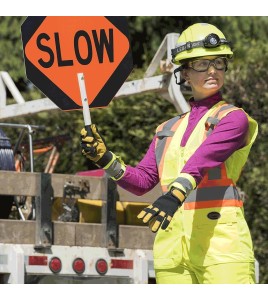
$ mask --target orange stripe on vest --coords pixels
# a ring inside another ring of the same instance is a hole
[[[200,209],[205,208],[224,207],[242,207],[243,205],[243,201],[241,200],[233,199],[229,199],[227,200],[212,200],[208,201],[192,202],[184,203],[184,208],[185,210]]]

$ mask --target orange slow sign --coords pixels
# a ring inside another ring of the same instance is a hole
[[[24,52],[25,64],[27,77],[49,98],[63,110],[68,110],[79,109],[82,107],[81,98],[77,76],[78,73],[83,73],[85,79],[86,91],[89,107],[102,107],[107,106],[126,79],[132,70],[133,66],[126,19],[125,17],[108,17],[90,16],[92,17],[80,16],[75,17],[69,16],[51,16],[47,17],[28,17],[23,24],[21,28]]]

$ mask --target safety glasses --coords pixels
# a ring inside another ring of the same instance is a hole
[[[213,65],[215,69],[220,70],[227,70],[228,63],[227,58],[223,57],[219,57],[211,60],[207,59],[200,59],[192,61],[188,63],[188,68],[190,68],[198,72],[204,72],[208,70],[211,65]]]

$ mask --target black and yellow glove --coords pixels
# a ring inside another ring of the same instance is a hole
[[[186,192],[181,189],[177,188],[173,188],[168,192],[161,196],[151,205],[142,210],[137,217],[145,223],[149,222],[149,226],[152,232],[157,232],[161,225],[161,229],[166,229],[169,225],[169,224],[178,208],[180,208],[186,197]]]
[[[115,154],[108,150],[104,139],[99,132],[97,126],[94,124],[85,127],[81,131],[81,146],[83,155],[94,163],[99,167],[104,169],[108,175],[110,175],[113,180],[119,180],[124,174],[126,168],[124,163],[119,156],[116,156]]]
[[[81,140],[82,154],[86,157],[93,162],[98,164],[99,166],[104,167],[112,158],[112,156],[107,149],[106,143],[105,142],[103,138],[99,132],[96,125],[92,123],[92,125],[86,127],[81,130]]]

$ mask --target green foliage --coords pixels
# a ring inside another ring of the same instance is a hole
[[[140,16],[138,17],[128,17],[129,21],[129,30],[130,34],[131,46],[133,53],[133,57],[134,65],[139,68],[143,67],[149,64],[156,52],[166,34],[174,32],[179,33],[193,23],[200,22],[207,22],[209,19],[209,17],[194,17],[160,16]]]
[[[266,271],[268,264],[267,257],[268,225],[268,179],[268,161],[267,157],[268,141],[267,137],[268,133],[267,116],[268,112],[268,78],[267,74],[268,64],[268,45],[266,41],[268,34],[267,28],[268,18],[256,17],[247,18],[245,17],[238,18],[226,17],[225,20],[229,24],[228,29],[234,42],[235,50],[235,54],[234,63],[230,65],[230,69],[227,75],[224,94],[225,98],[242,108],[259,123],[259,134],[253,146],[247,163],[238,184],[246,194],[245,209],[245,213],[252,235],[256,257],[260,264],[260,279],[262,283],[268,283],[268,275]]]
[[[14,80],[17,81],[20,79],[25,77],[25,72],[23,66],[23,53],[21,40],[20,35],[20,27],[25,17],[5,17],[1,16],[0,19],[0,25],[1,23],[0,30],[0,70],[9,72],[9,73]]]
[[[226,82],[223,92],[225,99],[245,109],[247,113],[257,120],[259,127],[259,134],[253,146],[247,164],[237,185],[246,193],[245,210],[246,218],[252,234],[256,257],[260,264],[260,283],[268,283],[268,275],[266,271],[268,267],[268,161],[267,153],[268,145],[268,125],[267,121],[268,109],[268,80],[267,76],[268,64],[268,17],[241,17],[219,16],[211,17],[140,16],[138,17],[128,17],[132,51],[135,68],[129,79],[141,79],[146,68],[156,52],[165,35],[171,32],[180,32],[191,24],[198,22],[208,22],[217,26],[223,31],[227,39],[233,42],[234,58],[226,75]],[[147,93],[125,98],[113,100],[107,108],[91,110],[92,121],[97,124],[108,145],[110,150],[121,156],[127,164],[135,165],[144,155],[154,134],[156,126],[162,122],[176,115],[175,109],[168,101],[153,93]],[[65,112],[54,111],[8,120],[14,123],[26,123],[46,126],[46,132],[36,132],[34,139],[61,134],[68,134],[71,138],[63,146],[59,161],[54,172],[61,173],[74,173],[80,170],[85,170],[90,167],[81,154],[79,145],[80,131],[84,125],[82,111]],[[0,17],[0,70],[7,71],[15,81],[26,100],[43,97],[42,93],[34,87],[28,84],[25,74],[20,36],[20,26],[26,17]],[[36,162],[36,171],[43,171],[46,161]],[[8,135],[14,142],[17,137],[14,130],[9,130]]]
[[[108,106],[110,107],[100,110],[92,111],[92,117],[100,129],[111,151],[115,152],[123,158],[128,164],[135,165],[142,158],[149,146],[149,144],[154,135],[157,123],[156,120],[160,123],[169,118],[173,117],[176,113],[173,107],[169,102],[165,101],[158,96],[157,95],[148,93],[134,97],[129,97],[126,99],[121,99],[115,100]]]

